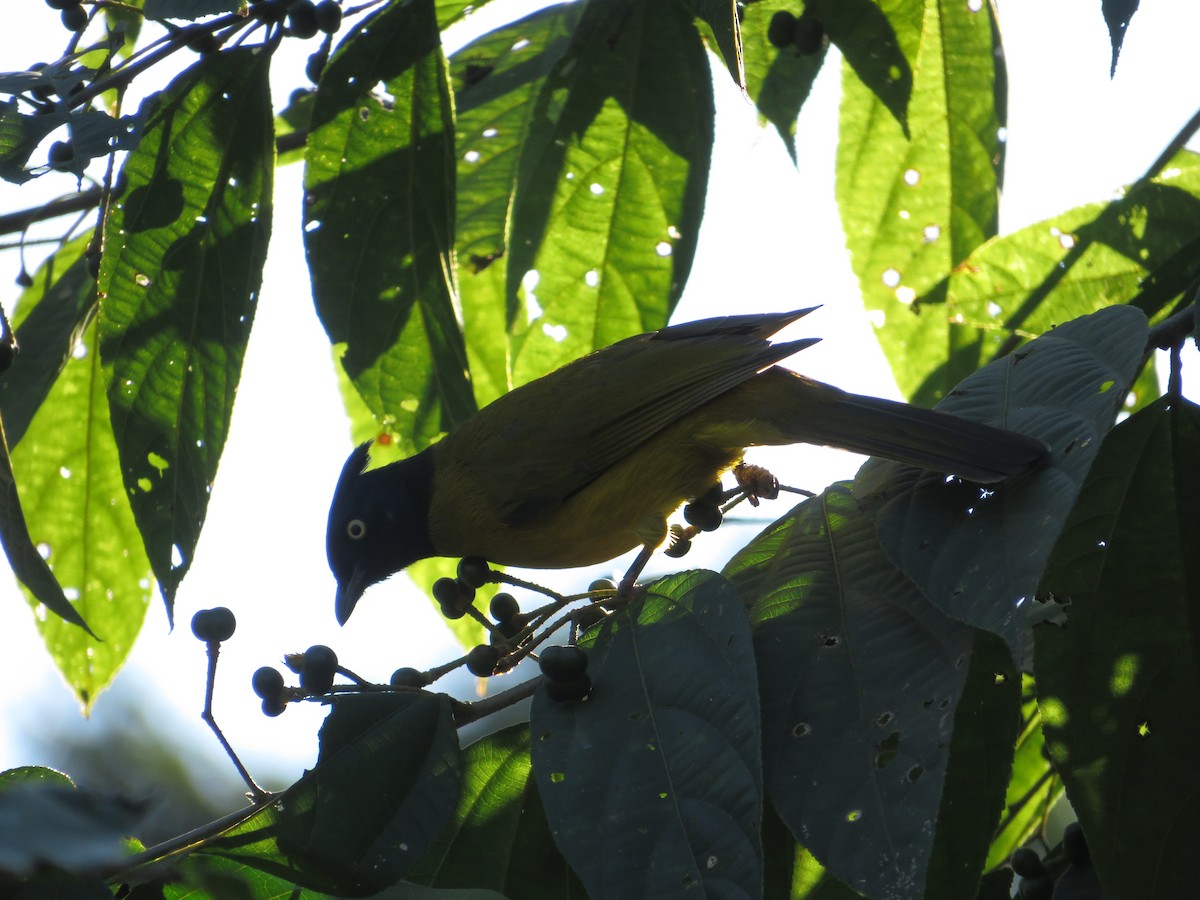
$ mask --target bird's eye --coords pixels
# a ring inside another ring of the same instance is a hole
[[[365,537],[367,530],[365,522],[362,519],[356,518],[348,522],[346,528],[346,532],[349,538],[353,540],[360,540]]]

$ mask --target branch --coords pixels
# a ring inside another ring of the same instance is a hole
[[[92,209],[99,204],[102,194],[102,188],[90,188],[67,196],[61,197],[39,206],[0,216],[0,234],[24,232],[34,223]]]

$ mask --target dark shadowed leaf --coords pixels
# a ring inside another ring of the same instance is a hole
[[[703,24],[705,41],[711,50],[718,55],[736,84],[741,88],[745,88],[745,74],[743,64],[743,50],[740,17],[747,8],[738,0],[685,0],[696,16],[698,22]]]
[[[345,346],[340,362],[371,411],[407,453],[421,448],[475,411],[463,342],[455,311],[456,289],[452,258],[454,222],[454,159],[452,106],[432,0],[390,5],[368,19],[343,42],[324,70],[314,105],[305,161],[305,244],[318,314],[333,344]]]
[[[408,877],[412,881],[441,888],[490,888],[516,900],[586,900],[586,893],[554,844],[532,773],[528,724],[521,723],[494,733],[467,747],[463,753],[463,790],[456,817],[433,850]]]
[[[1200,721],[1191,712],[1200,689],[1200,665],[1193,630],[1200,604],[1200,530],[1195,513],[1200,500],[1200,409],[1184,400],[1165,398],[1118,425],[1106,440],[1055,551],[1041,588],[1068,605],[1066,627],[1042,626],[1035,630],[1038,690],[1048,749],[1086,834],[1091,854],[1108,891],[1115,897],[1165,898],[1186,896],[1195,886],[1195,851],[1200,835],[1193,801],[1200,789],[1200,777],[1194,764]]]
[[[209,55],[177,77],[158,100],[139,145],[127,158],[120,177],[126,189],[110,213],[101,265],[100,352],[109,381],[109,401],[125,486],[170,616],[175,592],[191,563],[228,428],[246,344],[254,316],[271,224],[274,147],[268,82],[269,54],[249,47]]]
[[[802,0],[771,0],[744,6],[745,16],[741,30],[744,48],[746,91],[756,104],[762,118],[771,123],[782,138],[792,158],[796,159],[795,138],[797,119],[801,108],[826,57],[826,47],[813,54],[800,54],[794,46],[777,48],[768,39],[768,28],[774,14],[782,10],[798,17],[806,7]]]
[[[26,877],[46,865],[71,873],[91,874],[118,863],[128,855],[124,839],[142,817],[142,810],[132,803],[97,796],[60,783],[24,780],[0,789],[0,872]]]
[[[288,791],[278,821],[278,848],[303,872],[344,892],[378,891],[402,878],[434,843],[453,814],[460,790],[460,763],[457,736],[447,696],[421,693],[347,695],[337,700],[321,731],[321,744],[317,765]]]
[[[144,11],[146,18],[153,20],[176,19],[195,20],[209,15],[232,12],[241,7],[243,0],[144,0]]]
[[[523,154],[541,139],[532,133],[547,126],[535,109],[547,76],[566,50],[583,11],[583,4],[572,3],[552,6],[490,33],[464,47],[449,59],[456,99],[458,176],[456,245],[465,332],[476,400],[483,406],[513,387],[509,331],[519,317],[514,297],[506,297],[512,205]]]
[[[910,398],[928,371],[942,364],[942,391],[979,366],[978,354],[956,354],[955,335],[947,339],[947,316],[940,307],[926,307],[955,265],[996,232],[1003,155],[1000,131],[1005,121],[1005,75],[992,20],[992,4],[984,3],[973,13],[968,3],[917,3],[904,6],[919,28],[919,46],[914,48],[912,97],[908,107],[908,135],[884,109],[880,100],[848,68],[844,74],[837,162],[837,198],[852,263],[868,309],[875,311],[876,331],[903,393]]]
[[[855,495],[876,521],[880,542],[891,560],[910,576],[935,605],[956,619],[1003,636],[1022,660],[1029,615],[1042,571],[1098,448],[1123,402],[1146,344],[1145,316],[1133,307],[1118,306],[1069,322],[972,374],[951,391],[938,409],[1038,437],[1052,450],[1047,465],[985,489],[978,485],[877,460],[867,463],[855,478]]]
[[[711,572],[689,572],[652,583],[645,599],[613,614],[587,636],[592,694],[583,702],[554,702],[539,688],[531,712],[532,757],[538,786],[555,839],[593,899],[636,897],[675,897],[694,892],[707,896],[754,898],[760,894],[763,874],[759,831],[762,814],[759,712],[749,630],[742,607],[729,585]]]
[[[26,168],[33,152],[44,138],[67,121],[66,112],[55,111],[48,115],[22,114],[15,98],[0,103],[0,178],[15,184],[24,183],[35,176]],[[7,89],[15,92],[24,88],[11,83]]]
[[[1112,51],[1110,71],[1110,77],[1114,76],[1119,56],[1129,23],[1139,7],[1139,0],[1102,0],[1102,11],[1109,32]]]
[[[762,696],[765,770],[770,799],[798,841],[839,879],[870,896],[919,896],[923,890],[949,758],[955,712],[964,688],[976,632],[940,614],[887,558],[874,535],[873,523],[860,512],[847,484],[843,483],[804,503],[763,532],[730,562],[725,570],[742,600],[750,605]]]
[[[517,385],[539,376],[576,357],[629,335],[662,327],[679,297],[692,265],[708,178],[713,132],[712,78],[702,41],[684,4],[672,3],[588,4],[566,50],[540,93],[529,145],[522,154],[512,217],[506,296],[518,298],[522,314],[514,324],[512,372]]]

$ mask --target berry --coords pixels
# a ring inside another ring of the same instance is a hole
[[[391,686],[396,687],[405,687],[420,688],[425,686],[429,682],[423,673],[416,669],[411,667],[402,667],[393,672],[390,679]]]
[[[815,54],[821,50],[824,42],[824,32],[821,23],[812,16],[805,14],[795,21],[792,36],[792,43],[799,54],[807,56]]]
[[[542,674],[548,679],[558,681],[572,681],[584,676],[587,670],[588,660],[586,652],[576,646],[548,646],[539,656],[539,663]]]
[[[497,630],[502,637],[511,639],[524,630],[531,620],[531,616],[523,613],[518,613],[506,622],[497,622]],[[495,635],[492,636],[493,643],[497,642],[496,641]]]
[[[716,505],[699,501],[695,501],[684,506],[683,512],[685,520],[690,524],[706,532],[714,531],[721,526],[723,516],[720,509]]]
[[[320,31],[330,34],[334,34],[340,29],[342,22],[342,10],[339,4],[333,0],[323,0],[315,6],[316,23]]]
[[[279,698],[263,699],[261,706],[262,712],[269,717],[276,717],[283,713],[286,707],[286,701],[281,697]]]
[[[493,646],[485,644],[481,644],[469,651],[466,657],[466,667],[474,675],[478,677],[489,677],[494,674],[495,669],[500,657],[499,651]]]
[[[575,620],[576,626],[582,631],[589,629],[607,617],[608,613],[599,604],[593,604],[580,610]]]
[[[50,147],[48,153],[48,162],[54,168],[61,171],[66,169],[69,164],[74,158],[74,151],[72,146],[69,142],[59,141],[55,141]]]
[[[1090,851],[1082,828],[1078,822],[1073,822],[1065,827],[1062,842],[1063,852],[1068,861],[1075,864],[1084,864],[1090,859]]]
[[[23,267],[16,277],[16,284],[23,288],[31,288],[34,282],[32,276]]]
[[[282,675],[275,667],[263,666],[256,670],[252,677],[252,688],[255,694],[264,701],[277,699],[281,698],[285,687],[285,683]]]
[[[234,633],[236,626],[236,620],[232,611],[225,607],[200,610],[193,616],[191,624],[193,633],[197,639],[210,643],[217,643],[228,640]]]
[[[46,0],[46,5],[50,8],[56,10],[62,10],[74,6],[79,6],[82,0]]]
[[[209,31],[202,29],[198,29],[189,34],[185,42],[185,46],[189,49],[202,55],[214,52],[218,49],[218,44],[214,35]]]
[[[785,10],[780,10],[774,14],[768,26],[767,36],[770,43],[777,48],[782,49],[788,46],[792,42],[796,20],[793,14]]]
[[[590,693],[592,686],[591,679],[586,673],[578,678],[567,681],[547,679],[542,683],[548,697],[557,702],[572,702],[582,700]]]
[[[450,619],[457,619],[463,617],[474,598],[475,589],[459,579],[445,577],[437,579],[432,587],[433,598],[438,601],[443,615]]]
[[[492,580],[493,573],[486,560],[481,557],[467,557],[460,560],[457,569],[458,580],[473,588],[478,588],[488,583]]]
[[[605,591],[616,591],[617,586],[612,579],[604,578],[600,578],[592,581],[588,588],[588,592]]]
[[[251,4],[250,9],[250,14],[265,24],[276,24],[283,20],[287,12],[288,5],[287,0],[260,0]]]
[[[715,506],[719,506],[726,500],[723,486],[720,482],[716,482],[702,494],[695,498],[696,502],[704,503]]]
[[[500,625],[509,622],[520,612],[519,602],[512,595],[506,592],[500,592],[492,597],[489,607],[489,612],[493,620]]]
[[[319,30],[314,3],[310,0],[296,0],[288,10],[288,26],[292,35],[300,39],[308,39],[314,37]]]
[[[78,32],[83,30],[86,26],[88,22],[88,13],[79,5],[65,7],[61,13],[61,20],[64,27],[69,31]]]
[[[1015,851],[1010,858],[1010,865],[1014,872],[1023,878],[1032,879],[1045,874],[1046,871],[1041,859],[1035,851],[1027,847],[1022,847]]]
[[[313,84],[317,84],[320,80],[324,67],[328,60],[328,47],[323,47],[315,53],[311,54],[306,64],[305,71],[306,76]]]
[[[310,694],[318,695],[328,693],[332,687],[338,664],[336,653],[326,645],[314,645],[306,650],[300,673],[300,686]]]

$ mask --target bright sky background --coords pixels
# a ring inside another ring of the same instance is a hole
[[[203,703],[205,652],[188,627],[196,609],[226,604],[238,615],[238,632],[222,651],[215,707],[219,721],[249,767],[271,786],[284,786],[315,760],[321,707],[292,707],[278,719],[263,718],[248,683],[254,669],[317,642],[332,645],[344,664],[373,680],[384,680],[399,666],[429,667],[459,654],[433,611],[402,576],[369,591],[344,630],[333,620],[333,581],[324,559],[324,531],[330,493],[351,445],[324,333],[314,315],[301,246],[299,164],[278,171],[274,236],[232,426],[193,568],[178,593],[175,632],[170,632],[157,594],[129,664],[98,702],[91,722],[82,722],[73,698],[42,651],[29,608],[12,583],[0,583],[0,625],[13,674],[0,699],[0,769],[26,764],[69,764],[49,753],[60,733],[150,726],[161,731],[206,792],[213,777],[237,778],[198,716]],[[1007,168],[1000,230],[1008,232],[1089,201],[1102,200],[1143,172],[1200,104],[1194,65],[1200,4],[1178,0],[1147,3],[1134,18],[1114,81],[1108,78],[1110,45],[1097,0],[999,0],[1010,78]],[[800,119],[798,175],[773,130],[758,130],[752,108],[718,72],[718,140],[714,155],[712,187],[693,276],[675,320],[822,303],[825,309],[802,321],[800,331],[826,338],[795,361],[806,373],[860,392],[897,395],[863,314],[843,244],[834,201],[833,168],[839,66],[829,60]],[[20,28],[0,29],[0,70],[17,70],[56,56],[66,39],[56,14],[31,3]],[[753,454],[791,483],[815,489],[854,472],[859,458],[835,451],[798,447]],[[788,507],[781,500],[758,523],[701,538],[683,564],[719,566],[731,550]],[[0,212],[25,208],[74,186],[57,174],[20,189],[0,184]],[[563,589],[583,589],[594,576],[624,571],[618,564],[537,579]],[[281,99],[302,79],[303,58],[317,46],[286,41],[297,62],[275,86]],[[15,253],[0,255],[0,299],[8,310],[17,294]],[[488,10],[514,7],[498,0],[453,34],[452,49],[495,22]],[[462,677],[451,688],[466,697],[474,690],[473,678]],[[1200,375],[1192,353],[1193,394]]]

